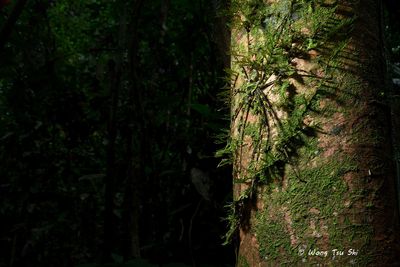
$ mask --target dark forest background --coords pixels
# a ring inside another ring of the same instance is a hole
[[[99,266],[106,263],[111,266],[235,266],[235,244],[222,245],[227,228],[225,206],[231,201],[232,185],[230,166],[218,166],[221,160],[214,153],[222,147],[229,128],[229,105],[224,102],[229,95],[225,69],[229,67],[229,40],[224,1],[214,0],[130,0],[126,1],[112,0],[0,0],[0,194],[0,266]],[[400,62],[399,5],[393,0],[385,11],[388,50],[393,62],[393,78],[400,78],[395,62]]]

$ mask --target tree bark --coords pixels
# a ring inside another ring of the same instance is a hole
[[[126,209],[125,224],[127,228],[128,240],[126,245],[128,258],[140,258],[140,239],[139,230],[140,222],[139,218],[141,202],[141,183],[144,179],[145,156],[147,152],[145,150],[146,142],[142,96],[138,74],[139,62],[138,54],[139,38],[139,20],[144,1],[142,0],[135,1],[130,15],[131,19],[129,26],[129,31],[130,37],[128,41],[128,60],[129,86],[127,95],[128,99],[129,110],[127,142],[127,158],[128,164],[126,182],[126,188],[124,200]],[[136,139],[140,140],[138,143]],[[134,149],[135,145],[137,150]]]
[[[385,97],[385,72],[380,11],[380,1],[312,1],[298,3],[286,0],[260,2],[256,4],[238,0],[233,3],[234,22],[232,28],[232,70],[233,74],[231,140],[234,156],[234,185],[235,211],[239,227],[240,242],[237,266],[287,266],[318,264],[337,266],[359,265],[364,266],[393,266],[400,263],[397,256],[400,250],[397,242],[399,225],[396,200],[395,173],[392,155],[390,125],[390,110]]]
[[[105,184],[105,193],[104,197],[105,201],[104,212],[104,262],[107,262],[111,260],[111,256],[112,250],[115,246],[115,228],[114,201],[116,181],[116,164],[115,160],[116,156],[115,148],[116,144],[117,130],[116,120],[121,73],[120,72],[120,66],[117,66],[114,61],[110,60],[109,64],[110,82],[110,110],[109,119],[107,125],[108,142],[107,147],[107,171],[104,182]]]

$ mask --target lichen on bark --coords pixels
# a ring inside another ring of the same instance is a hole
[[[381,121],[385,111],[378,92],[380,77],[376,72],[382,71],[381,67],[371,64],[380,60],[379,52],[370,49],[374,42],[379,49],[379,30],[374,23],[377,9],[361,7],[357,1],[308,1],[286,0],[274,1],[236,1],[232,2],[232,71],[233,75],[231,145],[226,146],[232,150],[235,182],[233,212],[238,218],[232,220],[239,229],[240,236],[239,257],[244,258],[249,266],[290,265],[303,263],[312,264],[369,264],[377,260],[377,252],[386,255],[386,262],[392,260],[397,247],[390,245],[390,251],[380,248],[377,240],[385,240],[392,244],[395,238],[394,230],[397,226],[393,221],[394,202],[393,180],[390,153],[387,125]],[[335,255],[335,250],[348,252],[349,248],[356,250],[358,255]],[[315,250],[328,251],[326,256],[309,255],[305,252]],[[389,228],[383,229],[378,222],[384,223]],[[388,190],[388,197],[383,194],[382,189]]]

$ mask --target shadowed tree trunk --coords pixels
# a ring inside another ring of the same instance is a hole
[[[114,61],[110,60],[109,64],[110,80],[110,97],[111,101],[109,119],[107,127],[108,134],[107,155],[107,173],[105,177],[105,191],[104,230],[104,262],[110,260],[112,251],[115,246],[115,242],[114,238],[115,234],[115,230],[114,199],[116,183],[115,149],[117,132],[116,125],[116,116],[120,82],[120,68]]]
[[[232,71],[233,75],[231,136],[230,147],[233,153],[234,173],[234,218],[232,223],[239,227],[240,239],[238,258],[238,266],[287,266],[318,264],[340,266],[358,265],[383,266],[400,264],[398,258],[398,218],[396,201],[395,180],[390,138],[390,111],[386,97],[388,93],[385,87],[385,62],[383,56],[380,1],[292,1],[288,0],[266,1],[247,1],[237,0],[232,3],[233,20],[232,25]]]
[[[126,182],[126,188],[124,200],[126,211],[124,222],[128,235],[126,246],[127,254],[125,255],[129,258],[140,258],[139,214],[141,202],[140,198],[142,196],[140,185],[143,181],[145,177],[144,167],[146,162],[146,157],[147,153],[145,149],[147,143],[145,133],[143,105],[142,100],[142,93],[138,76],[139,59],[138,55],[139,37],[138,31],[139,27],[139,20],[144,1],[138,0],[132,4],[131,19],[129,26],[129,30],[128,65],[129,81],[130,85],[128,89],[127,100],[129,104],[129,111],[127,141],[127,158],[128,164]]]

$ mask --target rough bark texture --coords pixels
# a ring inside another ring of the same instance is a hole
[[[241,65],[241,53],[247,52],[252,41],[260,40],[242,28],[245,23],[234,26],[232,44],[234,53],[231,67],[237,74],[234,84],[232,110],[232,136],[240,141],[234,157],[234,179],[243,182],[235,184],[234,195],[237,200],[250,188],[252,193],[246,199],[240,221],[240,240],[238,266],[286,266],[321,264],[325,266],[399,266],[398,223],[395,174],[391,148],[390,109],[385,99],[385,70],[383,54],[379,1],[365,0],[361,1],[339,1],[333,16],[338,20],[355,18],[348,32],[335,32],[317,47],[308,47],[307,52],[288,57],[295,72],[286,78],[289,83],[286,92],[286,100],[291,98],[290,108],[282,104],[274,82],[279,76],[269,75],[267,87],[262,89],[269,102],[268,110],[264,113],[248,112],[240,106],[243,99],[238,92],[249,79],[245,76],[252,71]],[[256,189],[252,188],[256,177],[251,180],[252,172],[263,168],[262,164],[268,156],[257,156],[255,137],[244,130],[242,135],[240,128],[261,122],[263,114],[267,116],[268,125],[263,124],[268,130],[260,129],[261,137],[273,151],[276,142],[282,142],[282,125],[289,123],[299,110],[303,110],[298,138],[290,139],[291,147],[284,150],[287,157],[280,161],[276,172],[262,172],[266,177]],[[302,95],[306,100],[306,104],[298,104],[296,97]],[[329,31],[334,22],[327,21],[324,31]],[[310,28],[306,26],[302,30],[306,37]],[[325,5],[314,5],[314,12]],[[248,52],[247,56],[252,57],[262,56]],[[326,1],[326,7],[335,1]],[[295,105],[306,105],[304,109]]]

